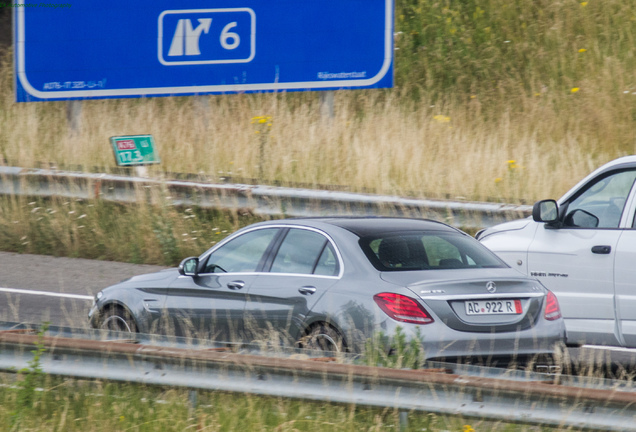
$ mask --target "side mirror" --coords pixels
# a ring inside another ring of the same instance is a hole
[[[180,274],[186,276],[190,276],[194,277],[198,276],[198,267],[199,261],[198,257],[190,257],[184,259],[180,264],[178,268]]]
[[[558,206],[555,200],[548,199],[536,202],[533,206],[532,215],[534,222],[543,222],[549,224],[554,224],[558,222]]]
[[[585,228],[597,228],[599,224],[599,218],[591,213],[585,210],[581,209],[576,209],[567,215],[565,219],[565,225],[574,227]]]

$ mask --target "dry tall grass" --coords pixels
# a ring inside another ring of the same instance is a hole
[[[7,66],[3,70],[3,108],[0,114],[0,155],[6,165],[31,167],[42,161],[62,165],[77,164],[85,166],[112,167],[115,163],[108,139],[112,135],[151,134],[156,138],[162,160],[161,169],[172,172],[206,173],[212,175],[257,178],[259,173],[259,136],[250,121],[253,116],[268,115],[274,119],[265,149],[263,168],[264,179],[315,184],[347,185],[353,190],[370,190],[385,194],[463,197],[474,200],[498,198],[505,200],[535,199],[559,196],[593,168],[618,156],[635,152],[634,145],[620,148],[615,143],[617,134],[626,133],[633,121],[620,114],[620,99],[636,99],[632,94],[617,94],[615,105],[607,97],[604,106],[595,107],[584,90],[560,98],[559,104],[576,113],[589,108],[586,115],[560,115],[548,96],[536,97],[516,96],[521,110],[501,112],[496,118],[485,120],[479,115],[481,104],[478,97],[464,103],[430,106],[425,102],[417,106],[400,101],[399,92],[338,92],[335,99],[336,117],[330,120],[321,117],[318,99],[309,95],[243,95],[210,97],[210,109],[204,110],[194,98],[83,101],[80,130],[75,134],[68,130],[64,102],[21,104],[11,103]],[[601,132],[588,134],[592,122]]]

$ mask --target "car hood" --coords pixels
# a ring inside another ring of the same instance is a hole
[[[167,287],[170,282],[180,275],[177,268],[171,268],[169,269],[165,269],[157,272],[145,274],[134,276],[122,282],[135,284],[136,285],[144,285],[147,283],[154,285],[158,285],[161,281],[165,281],[160,285],[164,285]]]
[[[487,228],[483,230],[479,231],[475,237],[480,241],[486,237],[492,234],[508,231],[520,230],[524,228],[532,221],[531,218],[526,218],[524,219],[516,220],[504,223]]]

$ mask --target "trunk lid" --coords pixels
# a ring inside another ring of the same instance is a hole
[[[537,281],[526,277],[513,269],[474,269],[392,272],[383,272],[381,276],[383,280],[408,288],[423,304],[427,308],[452,329],[469,332],[495,332],[516,331],[534,326],[541,313],[547,290]]]

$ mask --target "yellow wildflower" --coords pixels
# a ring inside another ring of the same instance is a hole
[[[582,48],[578,50],[579,53],[583,53],[587,51],[587,49],[583,48]]]
[[[579,91],[581,89],[577,87],[575,87],[571,89],[571,93],[575,93]]]
[[[272,117],[270,116],[256,116],[251,119],[251,124],[263,124],[269,122],[271,122]]]
[[[587,2],[582,2],[579,4],[583,7],[587,6],[588,2],[586,1]]]
[[[499,183],[504,180],[500,177],[494,179],[495,183]]]
[[[433,117],[434,120],[440,123],[449,123],[451,120],[452,119],[448,116],[441,115],[437,115]]]

